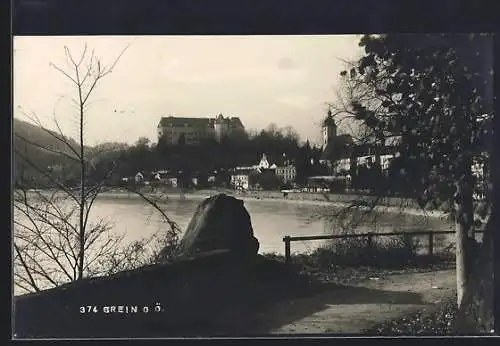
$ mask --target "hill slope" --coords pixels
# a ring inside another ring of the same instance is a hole
[[[56,132],[51,132],[53,135],[52,135],[43,129],[33,124],[14,118],[13,128],[14,132],[13,136],[14,138],[14,149],[18,149],[23,148],[25,144],[38,150],[45,152],[48,151],[36,146],[39,146],[54,150],[62,151],[67,154],[71,154],[71,150],[62,142],[54,137],[54,135],[59,137]],[[65,137],[75,150],[79,150],[79,146],[77,142],[71,138]],[[29,142],[35,143],[33,145]]]
[[[38,186],[48,184],[47,179],[41,177],[45,176],[42,172],[53,172],[66,183],[73,184],[79,179],[79,163],[71,158],[77,158],[77,155],[63,141],[59,140],[60,136],[56,132],[48,131],[28,122],[13,118],[14,176],[16,182],[21,182],[21,176],[25,186],[28,181]],[[94,169],[96,164],[101,161],[110,160],[117,157],[119,154],[128,149],[128,145],[123,143],[103,143],[93,147],[85,146],[85,158]],[[65,137],[67,141],[78,154],[80,150],[80,145],[73,138]]]
[[[42,177],[49,167],[62,166],[68,167],[71,171],[71,167],[75,167],[75,161],[64,155],[76,156],[68,146],[51,134],[58,135],[53,132],[49,133],[45,130],[33,124],[14,118],[13,119],[13,145],[14,157],[13,163],[14,169],[13,174],[16,182],[20,182],[22,176],[23,185],[34,183],[45,185],[49,182]],[[81,148],[76,141],[67,137],[68,142],[77,152]]]

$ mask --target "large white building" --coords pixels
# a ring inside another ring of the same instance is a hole
[[[240,132],[244,132],[244,127],[241,121],[238,117],[225,117],[220,113],[216,118],[199,118],[177,117],[170,116],[168,117],[162,117],[157,127],[158,140],[162,139],[169,144],[177,144],[182,141],[186,144],[198,144],[201,140],[213,138],[220,141],[223,136],[230,135]]]
[[[284,183],[293,182],[295,181],[296,177],[296,167],[293,165],[285,165],[283,166],[277,166],[275,170],[275,174],[282,179]]]
[[[252,168],[242,167],[238,167],[232,172],[231,177],[231,185],[238,189],[242,189],[247,190],[249,187],[249,177],[251,173],[255,171],[256,170]]]

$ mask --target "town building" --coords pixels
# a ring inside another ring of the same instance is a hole
[[[338,174],[337,175],[341,174],[345,174],[350,171],[351,165],[351,159],[350,157],[344,158],[346,157],[342,158],[338,159],[340,160],[335,161],[333,169],[334,173]]]
[[[267,155],[265,154],[263,154],[259,163],[257,166],[258,169],[269,169],[270,167],[269,160],[268,162]]]
[[[225,117],[220,113],[216,118],[199,118],[177,117],[172,116],[166,117],[162,117],[157,127],[158,140],[162,139],[168,144],[176,144],[183,142],[189,145],[194,144],[198,144],[205,139],[215,139],[219,141],[225,136],[230,136],[239,133],[244,133],[245,129],[239,117]]]
[[[237,188],[249,189],[250,185],[250,174],[261,174],[264,172],[271,172],[282,179],[285,182],[294,182],[296,177],[296,167],[286,160],[284,165],[278,165],[275,163],[270,163],[267,155],[264,152],[258,164],[250,166],[239,166],[231,170],[231,185]]]
[[[138,172],[134,177],[135,182],[138,183],[144,181],[144,175],[140,172]]]
[[[177,179],[178,172],[172,172],[168,170],[157,170],[159,171],[152,172],[153,179],[162,184],[173,187],[177,187],[178,183],[178,177]]]
[[[271,169],[271,166],[268,161],[266,154],[263,154],[259,163],[255,165],[249,166],[242,166],[236,167],[231,170],[231,185],[237,189],[248,189],[250,186],[250,176],[253,172],[257,174],[260,173],[264,170]]]
[[[354,142],[352,137],[346,134],[337,135],[337,126],[330,110],[322,124],[323,152],[319,163],[327,165],[330,169],[331,173],[335,175],[347,175],[355,159],[357,166],[370,165],[374,163],[376,158],[375,149],[372,144],[368,143],[362,144]],[[384,145],[379,149],[381,170],[387,173],[391,160],[398,155],[398,147],[401,143],[401,136],[394,135],[386,137]]]
[[[282,179],[284,183],[293,182],[295,181],[297,172],[296,171],[296,167],[293,165],[287,164],[289,165],[281,166],[277,166],[275,169],[275,174]]]
[[[332,167],[334,175],[346,175],[350,171],[352,162],[354,158],[352,157],[342,157],[334,162]],[[369,155],[364,155],[356,156],[356,164],[359,168],[359,166],[370,166],[374,163],[376,159],[376,155],[369,151]],[[382,153],[380,156],[380,164],[382,172],[387,172],[393,159],[397,154],[387,153]]]
[[[249,178],[251,173],[256,171],[254,170],[256,169],[245,167],[237,167],[237,168],[232,171],[234,172],[231,172],[231,181],[230,179],[231,184],[235,189],[239,189],[248,190],[250,186],[249,182],[250,178]]]

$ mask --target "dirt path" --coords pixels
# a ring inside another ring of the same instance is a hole
[[[455,294],[455,270],[442,270],[426,273],[418,273],[394,275],[384,278],[367,280],[351,286],[334,287],[311,297],[301,298],[286,302],[280,302],[270,308],[260,312],[255,322],[259,326],[255,332],[260,333],[288,334],[293,333],[359,333],[375,324],[394,319],[427,307],[431,307],[445,298]]]

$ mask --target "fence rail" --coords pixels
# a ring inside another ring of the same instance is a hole
[[[455,231],[437,231],[427,230],[425,231],[401,232],[375,233],[371,232],[367,233],[352,234],[336,235],[302,236],[286,236],[282,239],[285,244],[285,259],[286,263],[289,263],[291,256],[291,242],[296,241],[324,240],[337,239],[362,238],[367,238],[367,248],[369,249],[372,245],[373,237],[396,236],[404,235],[419,236],[428,235],[428,254],[432,255],[434,251],[434,235],[451,234],[455,234]],[[482,233],[485,231],[479,230],[475,230],[474,233]]]

